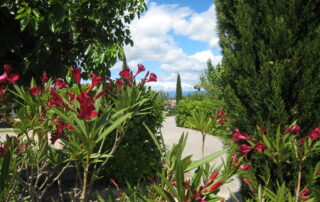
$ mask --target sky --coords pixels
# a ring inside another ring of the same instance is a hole
[[[199,76],[205,71],[207,67],[206,63],[209,58],[213,61],[213,64],[218,64],[222,58],[219,46],[219,41],[216,30],[216,19],[214,2],[211,0],[147,0],[148,9],[140,17],[136,19],[129,25],[134,46],[127,46],[124,48],[129,67],[135,72],[137,68],[137,64],[143,64],[147,70],[156,74],[159,81],[150,84],[153,90],[171,91],[175,91],[177,74],[180,73],[183,91],[187,91],[194,90],[194,85],[199,83]],[[121,69],[122,63],[118,62],[111,70],[113,77],[118,79],[118,74]],[[141,73],[142,78],[145,73]]]

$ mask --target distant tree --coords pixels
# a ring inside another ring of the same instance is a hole
[[[128,66],[125,53],[123,53],[122,61],[123,65],[122,63],[122,69],[126,69],[130,67]]]
[[[180,75],[179,72],[177,77],[176,92],[176,103],[178,103],[182,98],[182,91],[181,82]]]
[[[308,0],[296,0],[292,1],[282,0],[273,1],[225,0],[216,0],[219,37],[223,55],[222,66],[222,78],[224,89],[224,97],[228,107],[229,114],[235,121],[235,125],[248,131],[250,126],[254,127],[261,124],[268,125],[269,129],[276,128],[278,124],[289,124],[295,120],[307,130],[313,128],[320,123],[320,42],[320,1]]]
[[[200,86],[210,93],[211,96],[217,99],[220,98],[221,98],[223,86],[222,85],[221,75],[222,73],[222,68],[220,64],[214,65],[212,64],[212,60],[210,59],[208,59],[207,64],[207,69],[200,77]]]
[[[67,68],[76,65],[76,61],[80,62],[85,71],[98,73],[109,74],[109,68],[115,64],[117,57],[122,58],[122,46],[134,43],[130,38],[130,32],[127,25],[137,16],[139,16],[146,8],[145,0],[80,0],[76,1],[60,0],[31,0],[27,1],[23,0],[2,0],[0,4],[0,13],[1,17],[0,22],[0,66],[6,63],[12,64],[20,73],[24,75],[22,79],[30,80],[32,76],[38,77],[39,72],[46,71],[49,75],[64,76],[67,72]],[[88,73],[84,75],[88,77]]]

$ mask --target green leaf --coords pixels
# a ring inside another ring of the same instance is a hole
[[[131,118],[132,114],[133,113],[128,113],[119,118],[110,125],[112,126],[110,126],[102,132],[102,134],[97,138],[96,143],[100,142],[103,138],[110,134],[111,132],[117,128],[124,122],[128,119]]]
[[[167,200],[165,201],[171,202],[175,202],[175,201],[170,194],[165,191],[160,187],[157,185],[152,185],[153,189],[161,196],[165,199]]]
[[[186,170],[186,172],[189,171],[193,170],[206,163],[208,163],[212,161],[223,154],[228,150],[226,149],[219,151],[205,157],[199,160],[193,162]]]

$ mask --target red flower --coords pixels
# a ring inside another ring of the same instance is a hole
[[[286,131],[286,133],[290,133],[294,131],[295,131],[296,134],[300,134],[300,126],[296,125],[295,125],[291,127]]]
[[[250,187],[252,187],[252,182],[248,179],[244,177],[242,178],[245,183]]]
[[[232,158],[232,166],[235,166],[240,163],[239,162],[237,159],[237,155],[235,153]]]
[[[250,165],[248,164],[244,165],[243,165],[238,168],[241,170],[248,171],[250,169]]]
[[[36,86],[35,86],[31,88],[30,87],[29,91],[32,95],[36,96],[40,94],[41,90]]]
[[[300,194],[299,198],[302,200],[304,200],[304,201],[309,199],[309,196],[306,195],[309,194],[310,190],[307,188],[305,188]]]
[[[224,119],[219,120],[219,124],[222,125],[224,125],[225,121],[229,120],[228,119],[227,117],[222,118]]]
[[[212,185],[212,186],[201,191],[201,193],[205,193],[214,191],[215,190],[221,186],[223,182],[222,181],[218,181],[218,182]]]
[[[55,122],[57,132],[60,133],[62,133],[65,126],[66,125],[62,122],[59,122],[57,119]]]
[[[67,87],[67,83],[61,78],[56,78],[55,81],[56,82],[54,86],[54,88],[61,89],[66,88]]]
[[[135,75],[133,76],[135,77],[142,72],[145,71],[145,67],[141,64],[138,64],[138,69]]]
[[[105,90],[104,90],[100,91],[100,92],[96,94],[95,99],[95,100],[106,94]]]
[[[121,77],[127,80],[132,80],[132,73],[129,68],[125,68],[127,69],[122,70],[119,74]]]
[[[110,179],[110,184],[114,185],[117,189],[118,190],[119,190],[119,186],[118,185],[114,179]]]
[[[150,82],[156,82],[157,80],[157,76],[153,73],[151,73],[148,80],[144,82],[147,82],[145,83]]]
[[[77,84],[80,84],[81,78],[81,69],[77,67],[76,67],[74,68],[73,68],[70,70],[74,79]]]
[[[320,139],[320,126],[317,127],[313,130],[311,132],[309,137],[314,141],[318,139],[319,137]]]
[[[89,87],[86,91],[87,94],[95,87],[100,83],[102,78],[101,75],[96,76],[94,73],[91,73],[90,76],[92,80],[92,81]]]
[[[0,77],[0,83],[4,83],[9,82],[7,83],[13,84],[19,79],[19,75],[17,74],[11,74],[12,67],[10,66],[12,65],[6,64],[4,66],[4,72]]]
[[[77,100],[81,103],[91,103],[89,104],[93,103],[93,99],[85,92],[83,92],[77,96]]]
[[[215,180],[219,173],[219,170],[217,170],[214,172],[213,173],[210,178],[205,184],[204,187],[207,187],[209,185]]]
[[[48,78],[46,72],[43,72],[41,79],[41,80],[43,84],[47,82]]]
[[[53,97],[49,99],[49,103],[51,107],[56,106],[60,107],[64,107],[65,105],[65,104],[61,96],[57,93],[53,91],[51,91]]]
[[[156,180],[150,177],[146,178],[148,179],[148,181],[152,182],[156,182],[154,181]]]
[[[66,124],[65,127],[67,130],[73,130],[73,128],[71,124]]]
[[[252,149],[252,147],[245,144],[243,144],[239,147],[241,148],[236,151],[240,153],[240,155],[244,156],[248,154]]]
[[[11,84],[15,84],[15,82],[19,79],[19,75],[17,74],[9,74],[7,78],[8,83]]]
[[[117,85],[119,90],[121,90],[123,85],[123,81],[121,79],[117,79],[116,82]]]
[[[73,101],[75,97],[75,93],[73,92],[69,92],[65,93],[68,95],[68,102],[72,102]]]
[[[80,109],[79,114],[80,118],[85,119],[91,119],[95,117],[96,115],[97,117],[98,112],[94,112],[95,108],[93,104],[89,103],[81,103],[80,105]]]
[[[223,118],[222,117],[225,113],[224,109],[221,109],[217,114],[217,119]]]
[[[265,144],[261,143],[257,142],[259,143],[256,143],[255,148],[256,148],[258,152],[262,152],[262,149],[263,151],[266,147]]]
[[[248,140],[252,138],[246,133],[241,134],[239,129],[235,129],[234,132],[234,136],[233,134],[232,140],[235,142],[239,140]]]
[[[8,64],[6,64],[5,63],[4,68],[5,73],[9,74],[11,72],[12,66]]]

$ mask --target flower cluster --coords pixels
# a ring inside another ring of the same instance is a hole
[[[7,64],[5,64],[3,68],[4,68],[4,72],[1,76],[0,74],[0,83],[7,84],[15,84],[18,79],[19,79],[19,76],[20,75],[11,73],[12,72],[12,68],[11,65]],[[6,85],[0,85],[0,102],[6,100],[9,96],[8,92],[7,94],[6,91]]]
[[[64,109],[72,113],[76,114],[78,118],[88,121],[98,116],[99,112],[96,109],[95,104],[96,100],[108,93],[113,94],[115,89],[118,94],[120,92],[124,84],[131,86],[135,84],[134,78],[141,72],[145,71],[145,67],[139,63],[138,70],[135,75],[128,68],[121,71],[120,74],[121,78],[114,81],[107,77],[106,78],[106,82],[102,82],[102,76],[92,73],[90,74],[91,80],[89,87],[85,90],[83,90],[80,84],[81,80],[81,70],[79,67],[75,67],[70,70],[73,79],[78,86],[80,91],[81,92],[77,95],[73,92],[68,92],[68,84],[64,79],[60,78],[55,78],[54,83],[48,90],[44,90],[46,82],[48,81],[48,75],[44,72],[41,78],[42,83],[42,87],[34,86],[29,89],[29,93],[34,96],[38,96],[48,92],[51,95],[48,101],[48,105],[47,109],[53,108],[55,107]],[[71,124],[62,123],[57,117],[53,118],[56,126],[56,130],[51,136],[51,141],[53,145],[57,140],[63,136],[63,130],[72,128]],[[157,79],[156,75],[151,72],[150,77],[148,71],[144,78],[138,85],[142,85],[148,82],[156,81]],[[102,85],[106,88],[98,92],[92,90],[100,84],[104,84]],[[61,93],[60,89],[67,89],[67,92]]]
[[[264,143],[254,140],[251,136],[246,133],[241,133],[239,129],[235,129],[233,135],[232,139],[235,143],[236,142],[240,140],[244,140],[249,141],[255,144],[253,145],[255,146],[250,146],[246,144],[242,144],[238,150],[236,151],[240,153],[240,155],[244,156],[248,155],[249,152],[256,148],[257,152],[262,152],[266,147]]]
[[[227,122],[228,118],[226,115],[226,113],[224,109],[220,109],[222,110],[219,110],[217,114],[216,119],[220,125],[224,125],[225,123],[226,120]]]
[[[4,72],[0,77],[0,83],[4,83],[15,84],[15,82],[19,79],[19,75],[17,74],[15,74],[11,73],[12,69],[11,65],[7,64],[5,64],[4,67]]]
[[[192,188],[190,184],[190,181],[184,181],[182,185],[191,193],[192,193],[193,199],[198,202],[205,202],[206,195],[211,192],[216,191],[223,183],[224,182],[220,180],[215,183],[214,182],[217,177],[219,173],[219,170],[215,170],[217,171],[213,172],[208,181],[203,184],[205,185],[195,188],[192,189]]]

